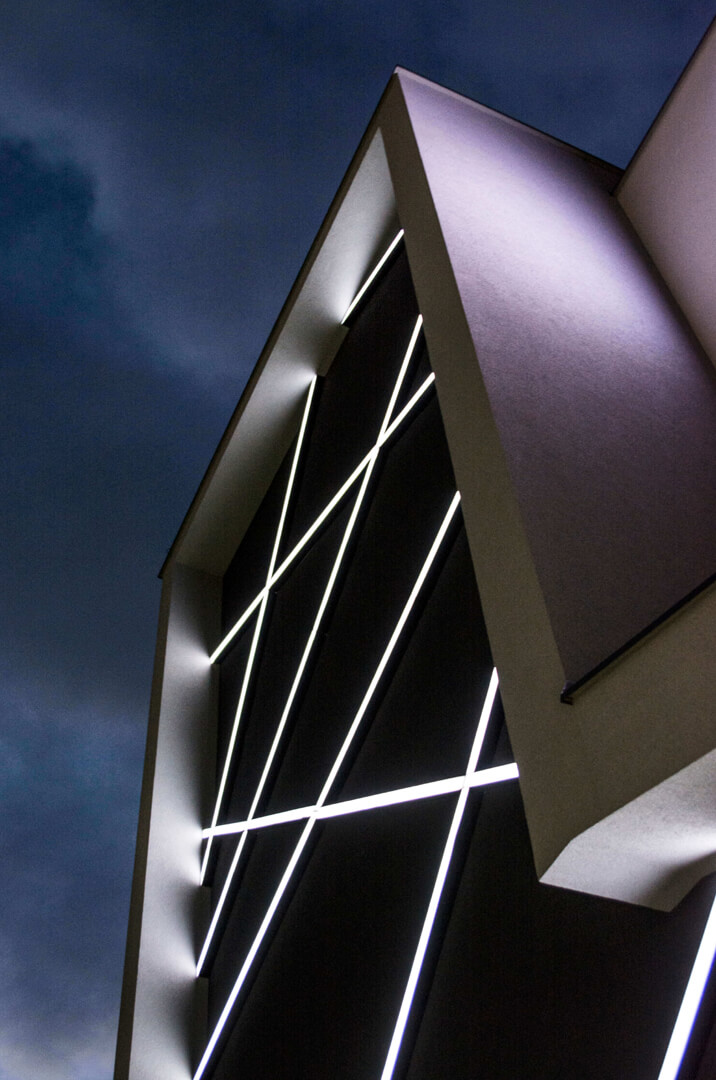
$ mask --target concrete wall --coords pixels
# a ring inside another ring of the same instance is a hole
[[[215,721],[211,670],[207,654],[219,635],[220,581],[204,573],[177,565],[165,576],[143,787],[115,1075],[115,1080],[187,1080],[192,1074],[192,1035],[200,1021],[196,996],[194,927],[201,896],[199,884],[199,858],[206,765],[212,760]],[[200,1042],[206,1033],[196,1032]]]
[[[716,172],[716,26],[712,25],[625,173],[617,191],[617,197],[712,361],[716,363],[716,190],[714,183]]]

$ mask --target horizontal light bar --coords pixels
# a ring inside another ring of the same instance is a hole
[[[313,814],[318,820],[322,820],[458,792],[466,782],[471,789],[519,778],[517,763],[513,763],[474,772],[469,776],[458,776],[326,805],[319,807],[312,805],[243,820],[202,830],[202,838],[218,838],[241,834],[241,839],[236,851],[197,963],[197,974],[201,973],[232,880],[241,854],[246,837],[249,832],[307,819]]]
[[[716,898],[713,904],[706,922],[700,943],[659,1075],[657,1080],[676,1080],[697,1014],[716,951]]]
[[[217,826],[213,829],[207,828],[202,831],[202,837],[224,837],[307,819],[314,812],[318,819],[327,819],[458,792],[465,783],[472,789],[519,778],[518,766],[515,762],[478,771],[469,776],[456,776],[330,804],[319,807],[311,805]]]
[[[379,273],[402,238],[405,231],[401,228],[356,295],[341,319],[341,325],[345,324],[347,320]]]

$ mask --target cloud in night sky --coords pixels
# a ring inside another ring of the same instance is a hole
[[[90,175],[65,159],[47,160],[29,140],[0,138],[0,350],[4,401],[9,402],[0,431],[3,560],[0,575],[3,615],[0,627],[0,785],[3,806],[1,964],[3,983],[0,1008],[0,1078],[18,1080],[62,1077],[91,1080],[110,1075],[131,868],[151,659],[150,642],[158,595],[156,570],[172,533],[165,525],[189,496],[196,478],[182,468],[178,445],[194,469],[209,453],[226,411],[207,406],[197,409],[197,377],[176,378],[168,364],[124,320],[112,287],[114,253],[109,239],[94,223],[95,199]]]
[[[208,380],[235,369],[237,356],[244,376],[276,315],[276,297],[286,293],[394,64],[400,63],[618,163],[625,164],[709,20],[707,3],[539,4],[368,2],[354,6],[324,2],[249,4],[160,2],[114,3],[74,0],[55,6],[31,0],[6,20],[0,50],[0,88],[13,130],[64,141],[95,178],[98,219],[111,230],[123,255],[114,284],[127,297],[129,314],[184,363],[202,368]]]
[[[262,5],[174,0],[12,0],[4,6],[0,50],[0,362],[3,396],[0,544],[0,789],[3,807],[0,953],[0,1080],[107,1080],[111,1076],[157,607],[159,566],[393,67],[398,63],[619,164],[625,165],[712,17],[706,2],[542,3],[452,0],[407,3],[266,0]]]

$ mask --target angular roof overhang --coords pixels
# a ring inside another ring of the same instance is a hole
[[[342,338],[340,317],[398,222],[403,228],[479,587],[522,789],[537,871],[545,882],[662,908],[672,907],[703,874],[716,867],[713,786],[716,757],[716,680],[712,662],[716,593],[704,586],[716,568],[716,386],[713,369],[612,193],[621,173],[602,162],[400,69],[390,82],[265,348],[166,562],[222,575],[295,432],[301,399],[313,373],[327,370]],[[565,682],[577,688],[568,706],[561,697]]]

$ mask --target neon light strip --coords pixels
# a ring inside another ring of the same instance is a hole
[[[422,327],[422,316],[418,315],[393,388],[379,431],[378,440],[368,456],[368,464],[363,473],[361,485],[349,518],[309,635],[303,652],[249,811],[249,819],[253,818],[260,800],[277,752],[302,678],[311,654],[330,600],[379,455],[381,443],[389,424]],[[230,865],[197,961],[197,975],[201,972],[216,931],[244,850],[246,838],[246,833],[240,839]],[[217,804],[212,829],[217,825],[219,808]],[[266,598],[273,568],[273,558],[271,572],[267,581]],[[207,844],[207,852],[212,840],[211,835]],[[261,612],[265,609],[266,600],[262,603]]]
[[[309,528],[276,571],[271,582],[271,587],[276,583],[298,556],[319,529],[340,503],[368,466],[371,460],[370,452],[354,470]]]
[[[371,450],[354,470],[274,573],[269,583],[254,599],[212,654],[209,663],[215,663],[249,619],[259,605],[266,590],[273,587],[340,503],[368,466],[371,460]],[[380,448],[393,436],[435,381],[435,377],[432,372],[424,381],[399,413],[390,423],[376,445]]]
[[[307,641],[285,706],[249,812],[250,819],[256,809],[279,745],[300,680],[309,658],[341,567],[342,562],[364,499],[376,460],[378,451],[374,449],[371,462],[366,470],[325,589]],[[197,963],[197,974],[200,974],[216,931],[242,855],[246,837],[244,832],[238,844],[228,871],[207,932]],[[212,831],[217,822],[218,813],[212,823]]]
[[[204,1073],[218,1041],[286,889],[317,820],[317,812],[326,801],[333,783],[344,761],[402,631],[435,559],[460,502],[460,496],[457,492],[452,500],[415,583],[393,631],[376,670],[319,796],[314,811],[307,820],[295,849],[267,911],[208,1043],[193,1079],[200,1080]]]
[[[435,538],[425,561],[391,636],[347,735],[317,801],[317,808],[323,805],[340,770],[353,740],[362,721],[399,638],[440,548],[460,502],[460,493],[456,492]]]
[[[298,556],[318,530],[342,500],[370,463],[371,457],[370,452],[360,463],[319,515],[296,545],[276,570],[267,586],[257,595],[226,636],[220,643],[210,657],[210,663],[215,663],[256,609],[266,591],[272,588]]]
[[[395,382],[379,433],[376,447],[381,447],[384,440],[385,433],[393,416],[394,408],[417,343],[423,324],[423,316],[418,314],[409,343],[402,361],[398,377]]]
[[[705,925],[702,937],[667,1049],[659,1075],[657,1080],[676,1080],[697,1014],[716,951],[716,898],[715,898]]]
[[[212,818],[212,825],[216,825],[221,809],[238,733],[268,601],[268,590],[264,589],[255,626],[229,742]],[[309,387],[289,477],[284,496],[281,513],[275,536],[266,579],[268,584],[273,574],[295,478],[317,380],[314,375]],[[204,881],[213,839],[209,836],[201,865],[200,884]]]
[[[423,396],[435,382],[435,374],[431,373],[412,396],[397,416],[392,420],[375,445],[354,470],[274,573],[269,587],[273,587],[298,556],[319,529],[339,504],[370,463],[373,449],[380,448],[388,442],[404,422]],[[223,641],[212,658],[212,664],[225,647]],[[250,611],[254,610],[259,601],[257,597],[252,603]],[[243,626],[248,614],[241,617],[239,629]],[[416,343],[414,340],[409,348],[411,355]]]
[[[435,374],[431,373],[412,396],[401,411],[387,429],[380,444],[381,445],[391,437],[404,420],[435,381]]]
[[[283,875],[251,947],[245,959],[240,972],[208,1043],[192,1080],[200,1080],[204,1073],[258,951],[308,840],[316,819],[310,818],[305,827]]]
[[[470,788],[468,776],[475,771],[498,687],[497,673],[494,668],[480,717],[465,777],[460,792],[423,925],[384,1067],[380,1080],[391,1080],[396,1064],[428,945],[465,809]]]
[[[268,593],[264,592],[256,622],[242,682],[239,698],[235,714],[219,787],[212,817],[212,826],[217,823],[222,804],[244,707],[262,628],[268,601]],[[212,837],[208,838],[201,865],[199,884],[203,884],[205,877],[212,846]]]
[[[425,380],[399,413],[390,423],[375,445],[354,470],[281,564],[275,571],[269,587],[273,586],[295,560],[310,540],[342,500],[370,463],[373,449],[382,447],[395,433],[435,381],[435,377],[432,372]],[[224,648],[223,642],[216,651],[217,656]],[[251,605],[252,611],[258,603],[258,598]],[[416,344],[411,341],[410,356]],[[245,617],[241,616],[241,626],[245,621]]]
[[[395,404],[418,341],[423,321],[420,314],[417,319],[407,347],[375,445],[355,469],[319,515],[276,571],[270,583],[270,588],[274,585],[299,554],[365,470],[372,467],[375,457],[375,452],[383,446],[400,426],[434,381],[434,373],[430,375],[395,418],[391,419]]]
[[[360,301],[360,300],[377,276],[384,265],[404,235],[404,230],[401,228],[375,267],[359,290],[343,316],[341,320],[341,325],[344,325],[352,312]]]
[[[313,813],[321,820],[367,811],[459,792],[465,782],[472,789],[519,778],[516,762],[480,770],[469,776],[461,775],[370,795],[318,807],[312,805],[216,826],[213,831],[207,828],[202,833],[203,839],[211,835],[218,837],[230,836],[306,819]]]

